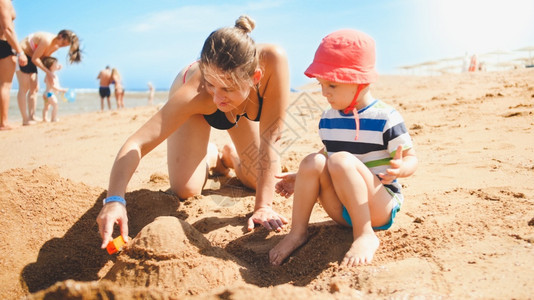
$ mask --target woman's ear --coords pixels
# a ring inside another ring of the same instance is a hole
[[[259,69],[256,69],[253,75],[253,79],[254,85],[258,84],[260,81],[262,77],[263,73],[261,70],[262,69],[257,68]]]

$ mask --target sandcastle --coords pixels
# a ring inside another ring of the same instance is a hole
[[[123,286],[148,286],[161,288],[173,296],[194,295],[206,292],[221,286],[233,285],[243,281],[240,274],[240,261],[220,248],[213,247],[205,237],[187,222],[174,217],[157,217],[155,221],[143,228],[139,233],[124,249],[118,257],[116,262],[104,278]]]

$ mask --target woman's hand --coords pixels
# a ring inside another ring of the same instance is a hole
[[[274,211],[271,207],[263,207],[254,211],[253,215],[249,218],[248,223],[248,231],[253,231],[255,223],[263,225],[266,229],[271,230],[281,231],[283,229],[284,225],[288,223],[288,220],[283,216]]]
[[[128,242],[128,221],[126,208],[123,204],[116,202],[110,202],[112,203],[105,204],[97,217],[97,221],[99,228],[99,232],[103,240],[101,247],[103,250],[113,239],[112,235],[114,224],[118,224],[120,228],[120,232],[125,242]]]
[[[281,179],[280,181],[275,184],[275,192],[282,196],[286,198],[289,198],[294,192],[294,186],[296,175],[296,173],[281,173],[283,174],[275,175],[276,178]]]
[[[23,66],[22,67],[27,65],[28,61],[27,57],[26,56],[23,52],[22,52],[17,55],[18,56],[18,60],[19,66]]]

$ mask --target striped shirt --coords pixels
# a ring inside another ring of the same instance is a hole
[[[355,118],[353,113],[345,114],[339,110],[329,109],[323,112],[319,125],[319,135],[326,149],[328,155],[341,151],[346,151],[353,154],[369,168],[373,174],[385,173],[389,166],[389,161],[394,157],[397,146],[402,145],[404,150],[408,149],[413,147],[412,140],[407,130],[402,116],[392,107],[380,100],[374,100],[370,105],[358,111],[358,115],[360,120],[360,128],[358,140],[355,140],[356,134],[356,127]],[[385,186],[395,193],[401,193],[401,186],[396,180],[390,185]]]

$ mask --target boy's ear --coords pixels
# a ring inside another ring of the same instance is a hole
[[[262,69],[257,68],[259,69],[256,69],[253,75],[253,79],[254,85],[258,84],[260,81],[262,77],[263,73],[261,70]]]

